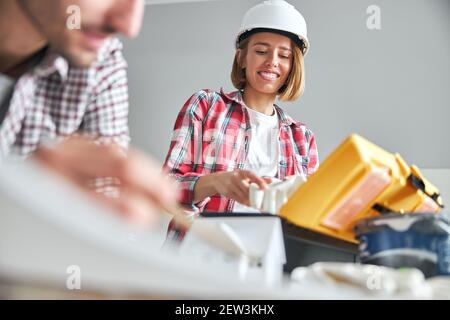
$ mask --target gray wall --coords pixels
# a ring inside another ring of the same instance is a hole
[[[290,0],[307,19],[311,49],[306,58],[307,83],[304,96],[298,102],[280,104],[294,117],[305,123],[315,132],[322,160],[351,132],[357,132],[390,151],[399,152],[409,162],[424,168],[450,168],[450,135],[448,123],[450,119],[450,0],[321,0]],[[198,89],[207,88],[232,90],[229,75],[234,52],[233,41],[243,15],[248,8],[260,1],[254,0],[225,0],[221,1],[147,6],[142,33],[137,40],[125,40],[125,54],[128,61],[131,101],[130,125],[134,144],[152,154],[162,161],[166,154],[175,117],[185,100]],[[366,26],[366,9],[373,3],[381,8],[381,30],[369,31]]]

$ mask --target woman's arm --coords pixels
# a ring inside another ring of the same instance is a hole
[[[179,202],[184,205],[189,207],[196,212],[201,211],[203,206],[208,202],[208,196],[202,198],[194,196],[194,189],[198,182],[202,174],[195,170],[196,165],[202,164],[202,154],[201,154],[203,139],[203,132],[202,123],[206,115],[210,105],[210,99],[208,91],[201,90],[190,97],[186,102],[180,111],[175,122],[174,128],[169,150],[164,164],[164,168],[170,176],[174,177],[177,181],[180,194]]]
[[[318,150],[315,137],[312,131],[308,129],[308,135],[307,133],[308,141],[308,147],[309,145],[308,152],[308,159],[309,159],[307,168],[308,176],[312,175],[318,168],[319,166],[319,161]]]
[[[202,210],[202,208],[207,202],[210,196],[217,194],[230,198],[247,205],[249,201],[249,189],[250,183],[254,182],[261,188],[266,188],[266,182],[254,173],[249,171],[239,170],[231,172],[218,172],[204,175],[195,171],[196,165],[203,165],[203,158],[201,152],[203,148],[203,121],[210,107],[210,99],[209,92],[202,90],[193,95],[185,104],[181,110],[175,123],[173,136],[164,167],[169,171],[167,172],[177,180],[181,194],[180,202],[184,205],[190,206],[195,211]]]

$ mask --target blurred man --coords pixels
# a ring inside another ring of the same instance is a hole
[[[128,119],[128,94],[126,70],[127,65],[122,55],[122,45],[114,35],[119,34],[134,38],[139,32],[143,16],[144,4],[142,0],[1,0],[0,5],[0,160],[12,155],[24,158],[31,156],[86,190],[91,190],[90,182],[95,178],[114,177],[119,179],[121,187],[120,197],[97,197],[131,219],[147,223],[161,207],[167,207],[175,203],[174,188],[171,182],[164,178],[160,172],[159,166],[137,151],[125,151],[129,142]],[[47,141],[64,141],[53,147],[44,147]]]

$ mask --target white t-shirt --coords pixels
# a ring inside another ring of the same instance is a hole
[[[260,176],[276,177],[278,171],[279,153],[278,128],[279,130],[278,116],[275,110],[273,115],[269,116],[246,107],[249,116],[251,127],[251,136],[248,154],[246,160],[245,169],[253,172]],[[260,213],[255,209],[236,202],[232,212]]]

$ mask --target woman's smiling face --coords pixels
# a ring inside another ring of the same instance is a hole
[[[255,91],[260,93],[277,95],[281,87],[285,84],[291,70],[292,64],[292,45],[291,41],[288,37],[274,33],[268,32],[255,33],[250,37],[247,49],[247,54],[244,58],[242,67],[245,69],[247,83],[245,88],[250,90],[249,85]],[[240,48],[238,54],[245,53]]]

